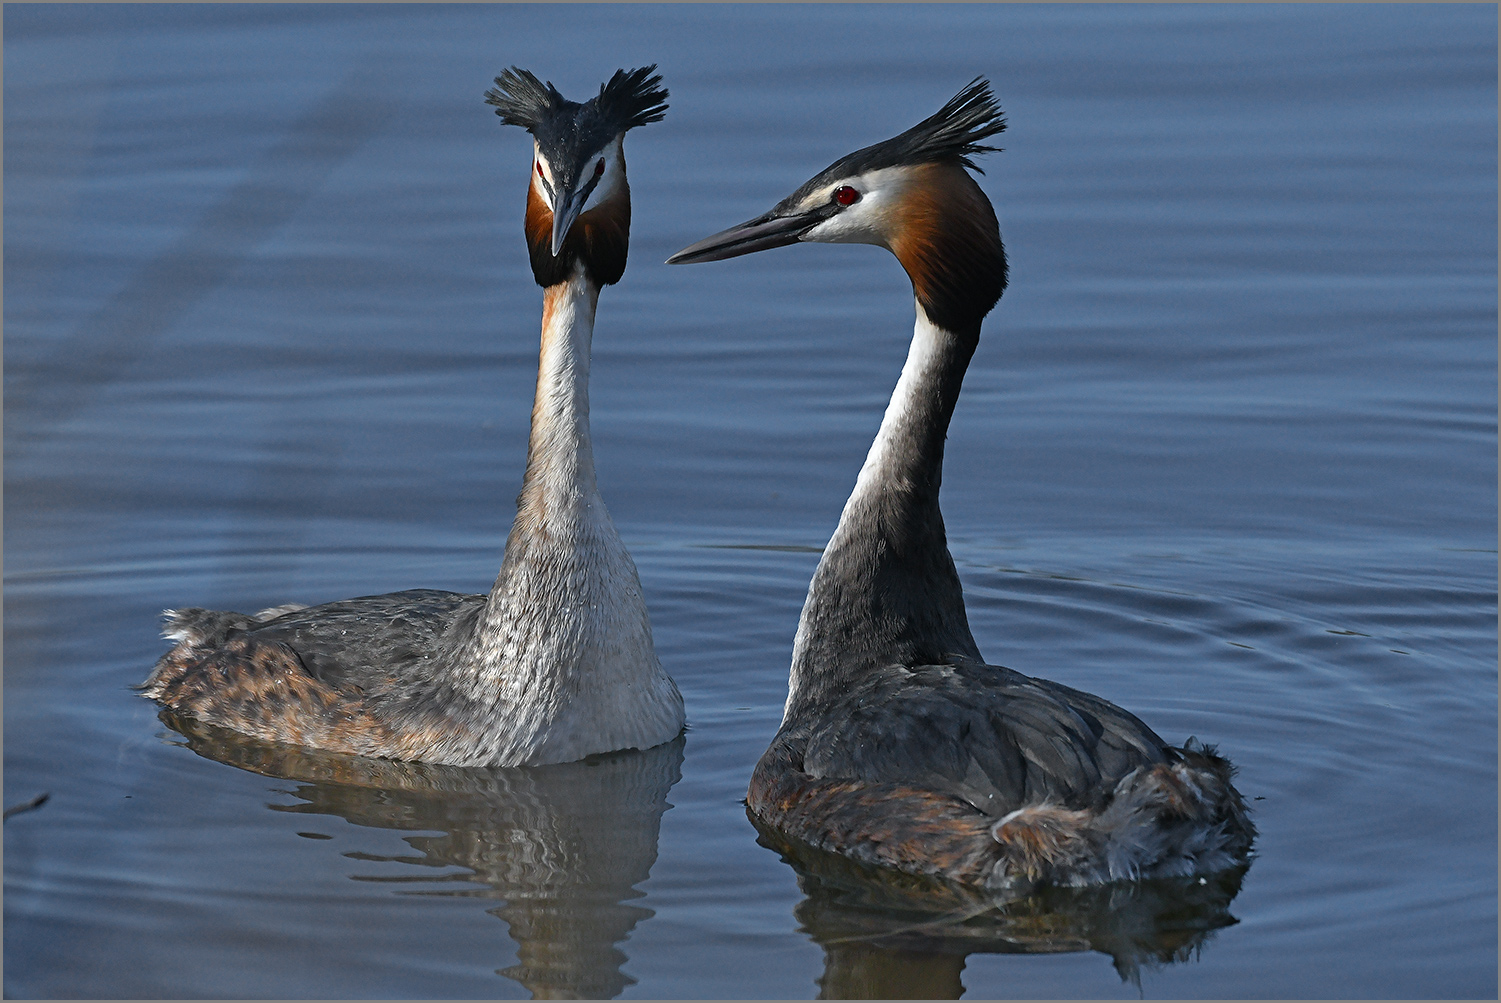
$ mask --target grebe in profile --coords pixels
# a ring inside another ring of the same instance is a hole
[[[910,352],[874,443],[813,578],[797,630],[783,723],[753,772],[747,804],[760,823],[801,843],[875,864],[1013,894],[1045,881],[1069,885],[1218,871],[1243,861],[1255,833],[1227,761],[1196,742],[1172,748],[1138,718],[1102,698],[984,662],[969,629],[959,578],[946,544],[939,494],[945,436],[982,323],[1006,286],[1006,261],[994,209],[966,169],[1006,125],[986,83],[978,77],[934,115],[898,136],[848,155],[808,181],[766,214],[692,245],[668,259],[671,264],[711,261],[803,241],[872,243],[892,250],[912,280],[917,316]]]
[[[567,762],[606,751],[657,746],[678,736],[685,723],[682,695],[658,662],[636,569],[613,525],[597,488],[590,435],[587,384],[598,290],[621,279],[627,257],[631,205],[622,146],[626,131],[662,119],[667,93],[652,67],[616,72],[593,99],[575,104],[525,70],[507,69],[485,97],[505,123],[524,127],[535,139],[525,222],[532,271],[544,294],[540,362],[524,481],[498,578],[488,596],[419,589],[304,608],[278,607],[253,615],[195,609],[169,611],[165,636],[178,640],[143,686],[144,694],[181,714],[265,739],[369,756],[467,766],[512,766]]]

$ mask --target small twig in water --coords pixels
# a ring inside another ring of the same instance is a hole
[[[45,792],[29,800],[6,808],[3,813],[3,820],[7,820],[14,815],[39,808],[50,799],[50,792]]]

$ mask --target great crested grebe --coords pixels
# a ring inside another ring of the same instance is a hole
[[[588,377],[594,318],[600,287],[618,282],[626,265],[631,215],[622,141],[627,130],[662,119],[667,93],[651,66],[617,73],[585,104],[572,102],[525,70],[507,69],[485,97],[505,123],[524,127],[535,139],[525,221],[532,271],[544,294],[540,362],[524,481],[498,578],[488,596],[420,589],[306,607],[278,607],[253,615],[195,609],[168,611],[164,635],[177,640],[142,687],[145,695],[184,715],[269,740],[369,756],[467,766],[513,766],[566,762],[613,750],[652,747],[676,738],[685,724],[682,696],[657,659],[636,569],[613,525],[596,485],[589,424]]]
[[[753,772],[746,803],[761,823],[805,844],[875,864],[1014,894],[1044,882],[1068,885],[1211,872],[1243,862],[1255,833],[1227,760],[1193,741],[1172,748],[1138,718],[1102,698],[984,662],[969,628],[958,574],[947,548],[939,495],[945,436],[983,321],[1006,287],[1006,259],[993,206],[965,168],[978,170],[969,157],[998,149],[981,143],[1006,128],[986,81],[978,77],[934,115],[898,136],[848,155],[815,176],[765,214],[685,248],[668,263],[712,261],[803,241],[872,243],[893,251],[912,281],[917,317],[910,352],[877,435],[812,580],[797,630],[783,723]]]

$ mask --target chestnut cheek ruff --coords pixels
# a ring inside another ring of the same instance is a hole
[[[996,215],[989,201],[958,161],[922,165],[895,213],[897,221],[889,246],[911,278],[914,293],[930,320],[939,327],[952,332],[972,332],[977,336],[981,320],[998,301],[1007,284],[1007,266]]]
[[[544,288],[568,281],[573,275],[576,263],[581,263],[592,280],[600,286],[615,284],[622,277],[627,263],[631,214],[628,184],[622,182],[621,190],[607,201],[581,214],[565,238],[558,255],[553,257],[550,250],[553,216],[534,184],[529,190],[524,228],[535,281]]]

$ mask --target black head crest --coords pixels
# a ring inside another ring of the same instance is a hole
[[[662,120],[668,107],[666,100],[669,92],[660,86],[661,74],[654,74],[656,63],[648,66],[628,71],[618,69],[610,80],[601,86],[600,93],[595,101],[603,118],[618,125],[620,132]]]
[[[496,87],[486,91],[485,102],[496,107],[496,113],[507,124],[520,126],[530,131],[542,123],[554,117],[569,103],[550,82],[544,85],[532,72],[513,66],[494,79]]]
[[[486,91],[485,98],[505,123],[523,127],[546,147],[567,143],[575,146],[586,156],[627,130],[662,120],[667,109],[668,90],[659,86],[662,78],[652,65],[631,70],[617,70],[609,81],[602,85],[597,96],[582,104],[566,100],[551,82],[544,84],[529,71],[512,66],[495,79],[496,87]]]
[[[983,144],[983,140],[1005,131],[1006,122],[985,79],[977,76],[937,112],[899,135],[845,156],[810,180],[783,203],[793,205],[805,195],[835,180],[874,170],[942,161],[956,161],[979,173],[984,173],[970,158],[978,153],[999,152],[1001,148]]]
[[[972,170],[983,173],[969,157],[988,152],[1001,152],[1001,148],[980,142],[1004,131],[1006,122],[985,79],[977,76],[936,113],[898,136],[868,149],[872,151],[883,150],[899,164],[956,159]]]

